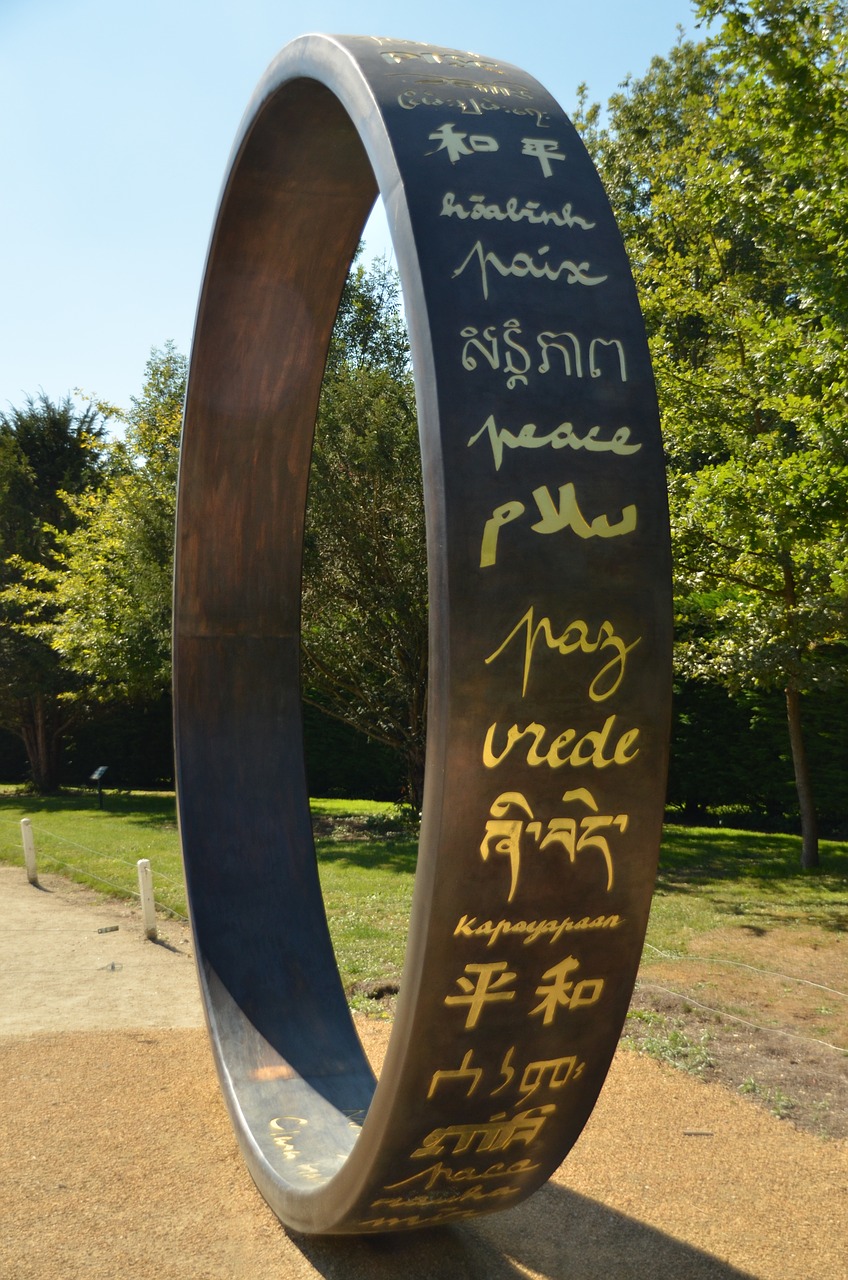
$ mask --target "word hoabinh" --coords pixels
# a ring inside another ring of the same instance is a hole
[[[474,194],[467,197],[468,209],[462,202],[457,201],[455,193],[448,191],[443,198],[441,215],[461,219],[520,222],[525,221],[532,225],[552,225],[558,227],[578,227],[584,230],[595,228],[595,223],[574,214],[571,203],[564,203],[560,208],[544,210],[539,201],[523,200],[520,204],[518,197],[509,197],[503,205],[496,202],[487,203],[485,194]]]

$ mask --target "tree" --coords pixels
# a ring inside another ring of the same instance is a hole
[[[57,541],[75,525],[74,500],[98,485],[102,476],[102,416],[93,404],[78,412],[69,397],[56,405],[42,394],[38,400],[28,399],[24,407],[0,416],[0,725],[23,740],[35,789],[46,792],[56,789],[61,742],[76,714],[72,700],[75,678],[50,644],[50,631],[56,615],[56,602],[52,584]]]
[[[699,14],[720,23],[714,35],[698,44],[684,41],[610,103],[609,127],[601,132],[596,111],[582,112],[587,139],[595,148],[629,249],[651,340],[667,447],[678,604],[679,660],[683,671],[734,689],[783,689],[803,833],[802,865],[818,865],[816,815],[802,719],[803,693],[845,680],[848,673],[848,265],[845,252],[848,203],[848,27],[843,0],[710,0]]]
[[[420,804],[424,751],[427,651],[426,559],[418,439],[406,333],[398,308],[398,283],[391,272],[380,264],[367,271],[355,266],[345,287],[327,361],[310,483],[303,579],[303,684],[305,701],[402,754],[406,762],[410,798]],[[53,645],[76,674],[86,697],[106,701],[147,699],[168,687],[170,672],[171,585],[176,478],[186,371],[186,360],[170,345],[150,355],[142,394],[125,417],[125,439],[110,446],[107,483],[75,502],[76,523],[58,542]]]
[[[110,444],[108,480],[99,488],[83,494],[72,506],[78,522],[58,539],[55,590],[57,609],[51,644],[79,677],[87,695],[101,701],[138,701],[157,697],[170,687],[171,601],[176,484],[187,361],[170,342],[161,350],[153,349],[146,366],[143,390],[127,414],[112,411],[125,422],[124,438]]]
[[[302,599],[304,698],[310,703],[401,753],[406,763],[409,802],[420,808],[423,780],[428,652],[426,558],[420,457],[407,340],[397,301],[398,282],[383,264],[368,271],[356,266],[346,284],[330,350],[320,404],[308,502]]]

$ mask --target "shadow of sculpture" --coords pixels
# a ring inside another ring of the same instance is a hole
[[[511,1210],[478,1219],[474,1224],[401,1234],[354,1237],[311,1237],[289,1233],[291,1240],[318,1273],[328,1280],[430,1280],[436,1276],[459,1280],[525,1280],[529,1273],[551,1280],[712,1280],[751,1280],[750,1274],[646,1224],[551,1182],[525,1203]]]

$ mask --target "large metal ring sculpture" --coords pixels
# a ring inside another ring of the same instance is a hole
[[[651,368],[627,260],[603,190],[576,132],[544,88],[517,68],[468,53],[379,38],[307,36],[288,46],[268,70],[239,129],[209,251],[191,360],[180,476],[176,574],[175,691],[180,825],[202,991],[223,1092],[251,1175],[283,1223],[304,1232],[372,1232],[442,1223],[514,1205],[546,1180],[579,1136],[611,1061],[635,979],[651,897],[662,815],[670,686],[669,554],[662,457]],[[431,628],[429,727],[420,850],[403,983],[384,1069],[376,1090],[338,979],[317,876],[302,753],[299,672],[300,549],[313,429],[325,355],[346,272],[377,191],[382,194],[397,253],[411,338],[424,473]]]

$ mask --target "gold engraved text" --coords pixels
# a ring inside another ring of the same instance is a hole
[[[563,919],[543,919],[530,921],[520,920],[486,920],[478,923],[478,917],[465,914],[460,917],[454,930],[454,937],[485,938],[488,946],[493,946],[503,937],[523,937],[523,945],[528,946],[546,938],[552,944],[557,943],[564,933],[581,932],[599,929],[617,929],[625,922],[619,914],[601,915],[594,917],[584,916],[575,921],[570,916]]]
[[[455,1207],[501,1200],[520,1194],[522,1188],[515,1186],[497,1187],[486,1189],[479,1183],[450,1196],[440,1195],[438,1199],[439,1217],[443,1216],[444,1211]],[[371,1202],[371,1208],[416,1209],[433,1206],[433,1201],[429,1195],[423,1193],[415,1196],[382,1197]]]
[[[611,740],[617,732],[615,715],[610,715],[599,730],[591,730],[578,737],[578,731],[572,728],[564,729],[547,746],[543,741],[550,731],[544,726],[532,721],[522,729],[515,723],[506,730],[506,744],[500,752],[495,751],[495,737],[498,727],[496,722],[487,729],[483,749],[483,762],[486,767],[493,768],[502,763],[522,739],[530,737],[531,741],[526,752],[526,762],[532,767],[547,765],[551,768],[559,768],[565,765],[576,767],[590,765],[594,768],[602,769],[614,764],[623,766],[632,762],[638,754],[639,727],[627,729],[617,737],[610,753]]]
[[[467,1030],[477,1025],[482,1011],[488,1003],[513,1000],[516,992],[503,990],[517,977],[516,973],[507,970],[507,961],[469,964],[465,966],[465,974],[476,974],[476,982],[466,975],[455,980],[465,994],[445,997],[444,1004],[449,1005],[468,1005],[465,1026]]]
[[[513,1065],[516,1047],[512,1045],[504,1056],[498,1073],[502,1082],[495,1088],[490,1090],[489,1096],[494,1097],[512,1087],[517,1076],[519,1077],[516,1087],[523,1102],[542,1087],[554,1092],[563,1089],[573,1080],[578,1080],[582,1075],[585,1065],[575,1055],[528,1062],[522,1069]],[[427,1097],[431,1099],[443,1083],[457,1080],[462,1083],[469,1082],[464,1096],[470,1099],[485,1075],[483,1068],[472,1064],[473,1050],[468,1050],[459,1068],[437,1070],[432,1076]]]
[[[566,156],[557,150],[559,143],[554,139],[526,137],[522,139],[522,155],[533,157],[539,161],[544,178],[553,176],[551,161],[555,160],[561,162],[565,161]]]
[[[553,371],[567,378],[584,378],[586,369],[592,378],[617,378],[622,384],[628,381],[626,358],[622,343],[617,339],[591,338],[585,352],[578,337],[570,331],[539,331],[534,338],[541,353],[541,360],[535,371],[543,375]],[[481,331],[473,325],[463,327],[459,335],[465,339],[461,355],[462,367],[470,371],[476,370],[482,361],[493,371],[503,371],[508,389],[528,385],[533,362],[529,349],[519,340],[523,335],[521,321],[514,317],[500,322],[501,335],[497,324],[489,325]],[[618,442],[625,443],[629,439],[629,434]],[[640,446],[632,446],[629,451],[635,451]]]
[[[532,252],[517,252],[510,262],[503,262],[495,252],[484,248],[481,242],[477,241],[465,259],[453,273],[453,278],[460,276],[475,258],[480,271],[482,294],[486,300],[489,296],[489,266],[502,277],[545,279],[557,283],[564,275],[566,284],[573,285],[595,286],[607,280],[607,275],[590,275],[591,265],[586,261],[576,263],[570,259],[563,259],[558,263],[547,261],[535,261]],[[539,260],[543,259],[550,251],[550,245],[544,245],[534,252]]]
[[[537,1170],[540,1166],[525,1158],[508,1164],[502,1161],[493,1163],[483,1170],[478,1170],[471,1167],[463,1169],[454,1169],[440,1161],[399,1182],[387,1185],[384,1189],[388,1191],[408,1187],[423,1190],[431,1190],[437,1187],[453,1187],[469,1182],[476,1183],[492,1180],[525,1176]]]
[[[465,1097],[471,1097],[483,1077],[483,1069],[470,1066],[473,1055],[473,1050],[468,1050],[463,1059],[459,1068],[437,1070],[432,1076],[427,1096],[428,1100],[433,1097],[441,1080],[455,1079],[462,1080],[467,1078],[470,1082]]]
[[[628,644],[616,632],[612,623],[605,619],[590,636],[589,624],[579,618],[569,622],[559,635],[555,635],[550,619],[544,616],[536,623],[532,604],[500,646],[484,660],[488,665],[499,657],[515,637],[524,631],[524,657],[522,687],[522,696],[526,695],[535,647],[542,639],[548,648],[565,657],[575,653],[606,655],[610,650],[613,654],[590,682],[588,690],[590,698],[596,702],[604,701],[618,690],[625,673],[627,655],[640,643],[640,637]]]
[[[528,1109],[517,1113],[511,1120],[507,1120],[505,1112],[496,1114],[487,1122],[441,1127],[433,1130],[422,1142],[421,1146],[411,1153],[413,1159],[443,1155],[450,1145],[454,1155],[470,1150],[478,1152],[504,1151],[514,1144],[527,1146],[537,1138],[550,1114],[556,1110],[552,1103],[541,1107]]]
[[[491,136],[457,131],[452,123],[446,123],[429,135],[429,139],[439,141],[439,146],[426,154],[433,155],[442,150],[446,151],[451,164],[455,164],[461,157],[470,155],[476,152],[493,152],[499,149],[498,141]]]
[[[586,851],[596,851],[602,855],[607,869],[607,891],[612,890],[614,879],[613,861],[607,840],[599,832],[614,826],[624,833],[628,824],[628,815],[598,815],[596,800],[585,787],[564,793],[564,803],[579,800],[595,812],[580,820],[579,827],[576,818],[560,817],[551,819],[544,829],[541,822],[534,819],[533,812],[523,794],[516,792],[503,792],[492,804],[480,850],[483,861],[487,860],[492,852],[509,856],[511,869],[511,883],[507,901],[512,901],[518,884],[522,851],[522,839],[525,834],[535,837],[539,851],[559,844],[574,866],[577,854]],[[520,816],[510,815],[510,809],[518,809]]]
[[[532,491],[541,518],[530,527],[536,533],[547,535],[570,529],[582,540],[598,537],[605,539],[627,535],[635,530],[637,523],[637,507],[631,503],[622,508],[620,518],[612,523],[604,512],[588,522],[579,507],[574,484],[570,482],[559,487],[558,506],[546,485]],[[490,567],[496,563],[499,533],[503,526],[518,519],[525,511],[525,505],[516,499],[496,507],[485,525],[481,543],[480,567]]]
[[[573,213],[571,202],[565,203],[559,208],[550,210],[542,209],[539,201],[526,200],[521,204],[518,197],[509,197],[502,205],[495,202],[487,203],[485,194],[472,194],[467,198],[468,208],[457,200],[454,192],[450,191],[444,194],[440,215],[465,220],[509,221],[514,223],[525,221],[531,225],[550,225],[562,228],[577,228],[589,231],[597,225]]]
[[[453,68],[470,67],[500,75],[504,74],[502,67],[498,64],[473,53],[441,52],[431,49],[424,51],[400,50],[382,51],[380,56],[387,62],[397,65],[409,61],[422,61],[429,64]],[[421,42],[408,42],[412,44],[418,44]]]
[[[431,92],[408,89],[398,94],[398,105],[405,110],[413,110],[418,107],[442,108],[447,107],[457,107],[462,114],[480,116],[489,111],[503,111],[507,114],[532,117],[538,127],[549,127],[550,118],[547,112],[525,105],[508,106],[485,98],[480,102],[472,95],[478,93],[482,95],[489,93],[507,97],[530,98],[530,94],[520,87],[502,84],[492,85],[482,85],[470,80],[450,78],[449,83],[470,90],[470,94],[460,97],[440,96]],[[446,78],[419,76],[419,83],[445,83]]]
[[[500,469],[505,449],[537,449],[547,447],[557,450],[568,448],[577,451],[612,453],[621,456],[629,456],[641,450],[641,443],[630,444],[630,427],[623,426],[615,430],[611,437],[598,439],[601,426],[593,426],[583,435],[578,434],[571,422],[562,422],[546,434],[537,434],[538,429],[536,423],[526,423],[515,433],[497,426],[494,415],[490,415],[479,430],[468,441],[469,448],[486,434],[491,447],[496,470]]]
[[[305,1118],[286,1116],[270,1120],[271,1141],[280,1151],[283,1159],[289,1161],[298,1159],[300,1152],[295,1142],[309,1122]]]
[[[558,1010],[563,1008],[571,1012],[595,1004],[601,997],[605,984],[603,978],[585,979],[575,982],[571,981],[571,977],[579,968],[579,962],[574,956],[569,956],[543,974],[543,981],[536,990],[536,994],[543,997],[540,1004],[530,1011],[530,1017],[541,1013],[544,1026],[551,1025]]]

